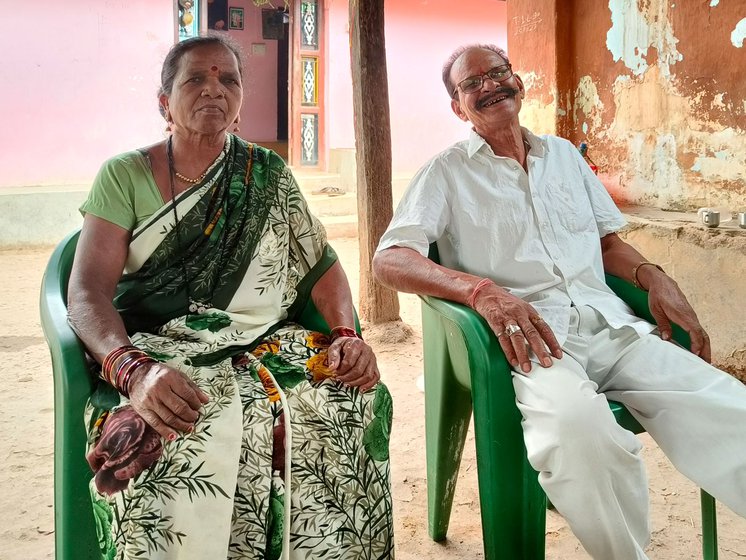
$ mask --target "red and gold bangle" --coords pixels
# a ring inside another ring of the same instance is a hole
[[[118,373],[124,365],[144,354],[141,350],[134,348],[127,350],[110,363],[109,367],[105,369],[101,369],[103,373],[102,377],[115,387],[117,387],[117,381]]]
[[[138,350],[134,345],[124,345],[114,349],[108,353],[102,363],[102,378],[108,382],[107,374],[112,372],[114,363],[126,353],[133,350]]]
[[[125,397],[129,398],[129,386],[131,379],[132,373],[136,371],[139,366],[156,362],[156,360],[146,354],[139,357],[129,364],[126,370],[122,375],[121,378],[118,376],[117,388]]]
[[[342,326],[338,326],[330,330],[330,339],[332,343],[339,338],[346,337],[357,338],[362,340],[363,338],[355,329],[348,327]]]
[[[121,387],[121,380],[124,374],[132,363],[135,362],[147,354],[139,350],[138,350],[127,354],[123,359],[121,359],[118,363],[112,377],[113,381],[112,385],[118,389]]]
[[[126,345],[114,349],[106,356],[102,364],[101,374],[101,378],[115,388],[126,397],[129,397],[129,385],[132,373],[142,364],[157,362],[146,353],[133,345]]]

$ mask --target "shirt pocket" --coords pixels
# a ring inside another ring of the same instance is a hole
[[[595,231],[596,227],[595,220],[591,205],[584,188],[581,177],[576,181],[572,181],[562,178],[554,178],[547,182],[546,195],[548,206],[548,212],[553,223],[559,223],[569,232],[575,233]]]

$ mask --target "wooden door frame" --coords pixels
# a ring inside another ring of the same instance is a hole
[[[301,33],[300,29],[302,0],[291,0],[289,33],[290,31],[289,52],[289,87],[290,93],[289,102],[288,129],[289,133],[288,144],[288,159],[291,166],[309,169],[326,169],[327,160],[326,137],[325,101],[326,49],[326,21],[327,13],[324,0],[317,0],[317,14],[318,42],[316,50],[302,50],[301,45]],[[318,156],[316,165],[302,165],[301,143],[302,139],[301,114],[318,114],[317,139]],[[317,58],[317,106],[303,106],[302,101],[303,80],[302,71],[302,57],[306,54]]]

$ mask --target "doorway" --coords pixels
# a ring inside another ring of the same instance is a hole
[[[290,54],[289,47],[290,43],[289,34],[289,14],[286,9],[281,12],[283,20],[283,29],[281,37],[278,41],[277,68],[277,142],[285,142],[285,153],[283,157],[287,158],[288,124],[289,98],[290,94],[289,85],[289,58]]]

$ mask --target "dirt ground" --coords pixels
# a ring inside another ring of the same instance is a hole
[[[0,507],[0,560],[37,560],[53,558],[54,538],[52,477],[53,453],[53,411],[51,365],[39,322],[38,303],[40,282],[51,248],[0,251],[0,357],[2,364],[0,387]],[[391,448],[392,477],[396,522],[397,559],[402,560],[483,558],[473,434],[469,434],[459,477],[448,540],[443,543],[433,543],[427,535],[426,480],[424,432],[424,396],[416,383],[422,372],[421,331],[418,299],[413,296],[400,296],[402,319],[414,329],[414,336],[399,344],[383,346],[375,343],[383,378],[394,396],[395,416]],[[644,455],[650,478],[653,539],[648,551],[652,560],[684,560],[701,558],[701,529],[697,488],[674,470],[663,454],[647,435],[643,433]],[[720,560],[733,560],[746,557],[746,521],[720,505],[718,525]],[[548,511],[547,530],[547,559],[577,560],[589,558],[560,516]],[[333,243],[349,276],[355,295],[358,281],[357,241],[352,239],[335,239]]]

